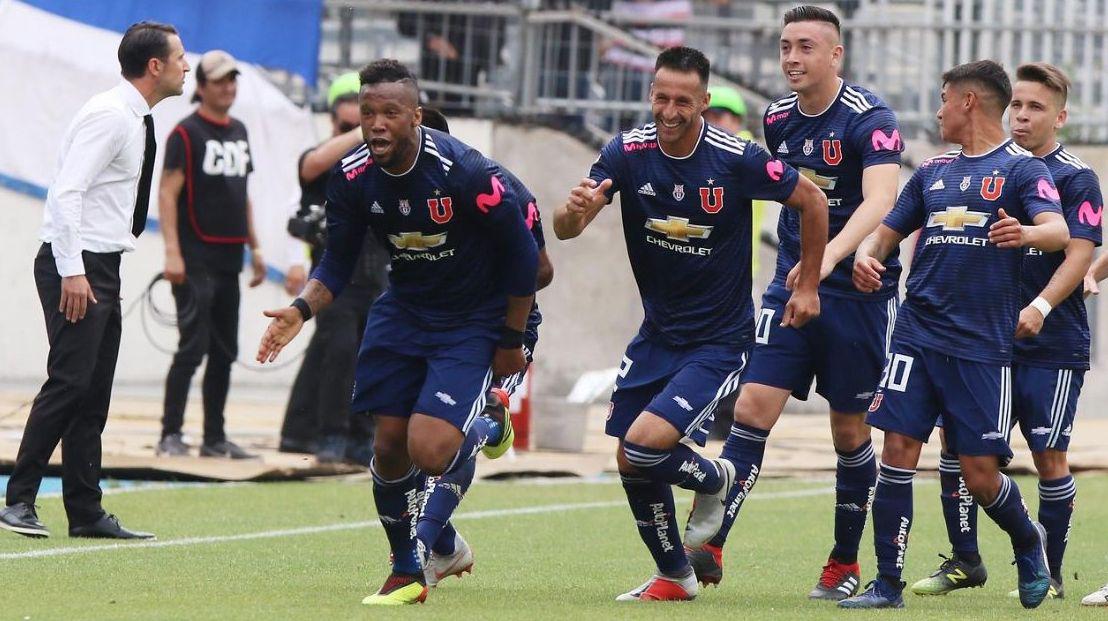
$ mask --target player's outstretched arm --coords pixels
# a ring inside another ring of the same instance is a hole
[[[1108,277],[1108,253],[1103,253],[1095,259],[1086,274],[1084,280],[1084,295],[1086,298],[1090,295],[1097,295],[1100,293],[1098,283]]]
[[[865,237],[875,230],[877,226],[892,208],[896,200],[900,165],[892,163],[870,165],[864,169],[862,183],[863,201],[851,216],[841,231],[828,242],[822,261],[820,279],[824,279],[832,272],[837,264],[854,252]],[[799,272],[799,266],[794,266],[786,278],[786,285],[791,288]]]
[[[856,251],[852,278],[856,288],[865,293],[871,293],[880,289],[882,285],[882,275],[886,270],[883,261],[900,243],[905,238],[902,234],[882,223],[878,225],[875,231],[865,238]]]
[[[1028,246],[1034,247],[1046,252],[1054,252],[1065,249],[1070,239],[1068,226],[1061,214],[1054,212],[1040,212],[1033,217],[1034,224],[1029,226],[1022,225],[1017,218],[1009,216],[1002,207],[998,212],[999,220],[990,226],[989,241],[1001,248],[1018,248]]]
[[[785,202],[785,206],[800,213],[800,258],[792,295],[786,306],[781,325],[800,327],[820,314],[818,287],[821,278],[820,271],[828,237],[828,202],[825,194],[810,180],[801,175],[794,190]]]
[[[553,223],[555,234],[560,240],[572,239],[580,235],[583,231],[609,201],[606,192],[611,188],[613,183],[611,179],[605,179],[599,183],[590,178],[585,178],[575,187],[571,191],[566,203],[555,210]]]
[[[1056,270],[1048,283],[1035,300],[1020,312],[1015,338],[1025,338],[1035,336],[1041,331],[1045,318],[1053,308],[1064,301],[1082,282],[1092,265],[1095,246],[1093,242],[1084,238],[1072,237],[1065,249],[1065,258]]]
[[[299,298],[291,305],[287,307],[263,311],[264,315],[273,319],[261,339],[256,359],[260,363],[273,362],[282,350],[299,332],[306,321],[333,302],[332,292],[319,280],[312,278],[308,282]],[[307,313],[302,310],[306,305]]]

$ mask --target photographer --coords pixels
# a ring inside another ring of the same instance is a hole
[[[317,316],[316,327],[293,386],[281,431],[280,451],[315,453],[319,462],[328,463],[349,460],[368,466],[371,455],[372,422],[368,416],[351,416],[349,405],[354,379],[355,358],[371,305],[387,285],[388,252],[371,235],[367,235],[358,266],[342,296]],[[337,77],[328,92],[333,134],[331,138],[302,155],[299,164],[299,177],[302,194],[300,211],[289,221],[289,233],[310,244],[313,268],[325,246],[324,204],[326,188],[332,168],[343,156],[363,141],[358,100],[359,81],[356,72]],[[304,266],[294,266],[288,270],[285,289],[295,296],[307,280]]]

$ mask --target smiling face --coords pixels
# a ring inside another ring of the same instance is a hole
[[[823,85],[828,80],[837,79],[844,50],[834,25],[821,21],[798,21],[786,25],[782,31],[780,42],[780,57],[781,67],[790,89],[799,93]]]
[[[201,84],[197,83],[197,91],[200,96],[204,106],[220,113],[226,113],[233,104],[237,95],[237,73],[233,72],[217,80],[208,80]]]
[[[659,142],[664,147],[693,139],[699,133],[701,116],[707,108],[709,99],[706,86],[695,71],[680,71],[662,67],[655,74],[650,93],[652,112],[656,125]]]
[[[1018,145],[1036,154],[1053,146],[1056,141],[1056,133],[1064,126],[1067,115],[1061,95],[1039,82],[1022,80],[1016,82],[1013,88],[1013,96],[1009,106],[1009,119],[1012,137]]]
[[[385,169],[391,172],[410,163],[411,156],[415,153],[421,116],[421,109],[418,104],[418,93],[413,83],[403,81],[365,85],[361,88],[359,101],[363,134],[374,160]]]

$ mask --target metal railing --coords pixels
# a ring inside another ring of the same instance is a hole
[[[377,57],[395,56],[419,71],[424,88],[436,104],[487,115],[554,116],[599,135],[642,121],[648,112],[645,102],[651,74],[644,64],[659,48],[634,33],[653,28],[678,29],[684,42],[708,53],[716,72],[740,84],[755,115],[769,96],[784,92],[777,53],[781,14],[787,3],[766,0],[723,3],[695,0],[691,17],[656,18],[605,9],[611,2],[563,0],[556,9],[553,1],[327,0],[321,72],[325,77]],[[854,0],[843,3],[843,39],[848,52],[844,76],[877,92],[897,113],[907,135],[934,135],[941,73],[955,64],[990,57],[1012,70],[1023,61],[1046,60],[1065,69],[1073,81],[1066,139],[1075,142],[1108,142],[1108,0]]]

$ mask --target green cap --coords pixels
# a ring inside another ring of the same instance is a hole
[[[327,97],[328,107],[332,107],[336,99],[341,96],[349,94],[357,94],[360,90],[360,80],[357,72],[349,72],[340,75],[333,80],[329,88]]]
[[[716,108],[726,110],[738,116],[745,118],[747,111],[745,102],[739,91],[733,88],[725,86],[712,86],[708,89],[711,97],[709,109]]]

